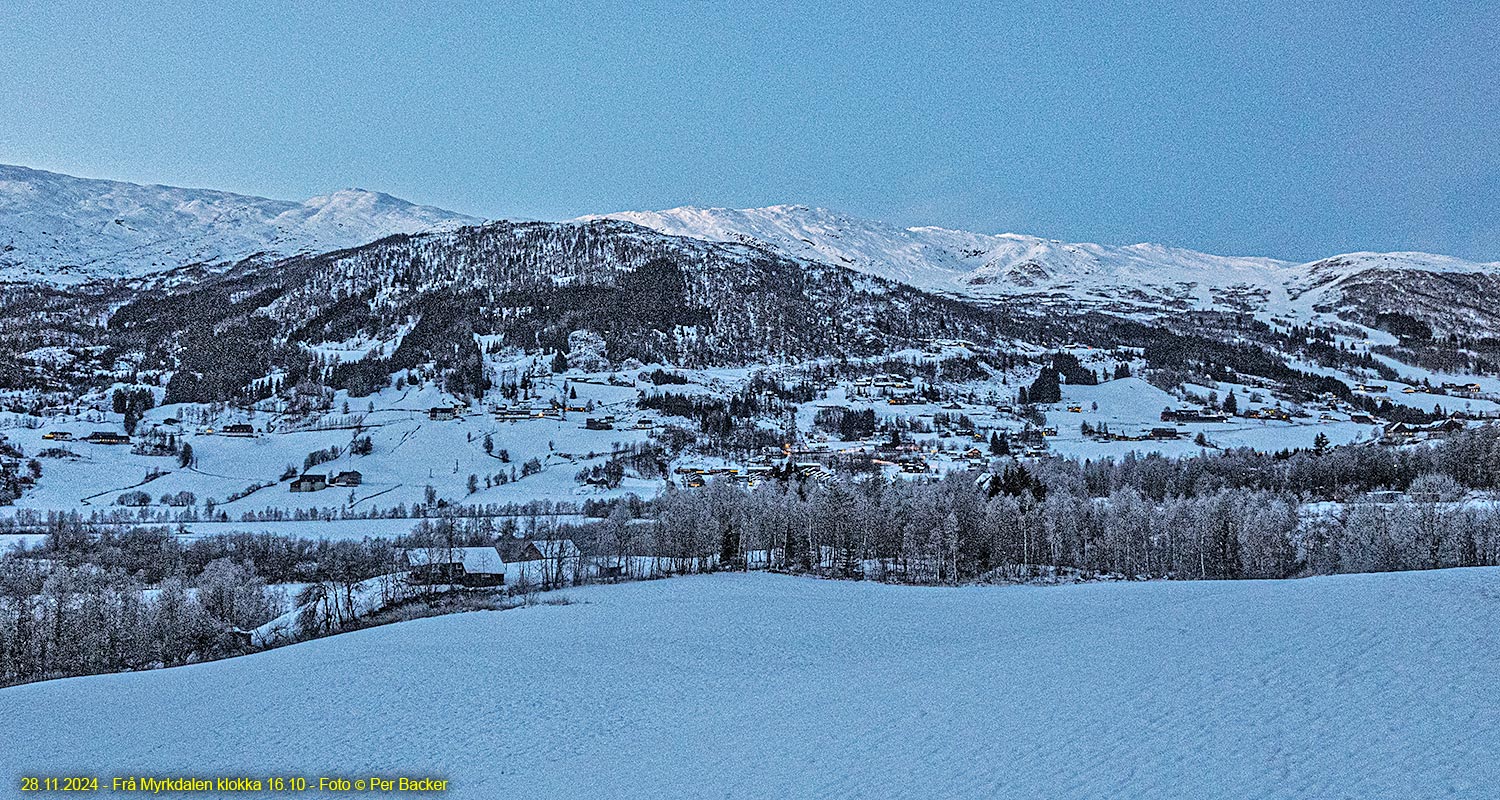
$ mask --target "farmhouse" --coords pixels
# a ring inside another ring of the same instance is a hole
[[[70,441],[73,437],[71,432],[63,431],[54,431],[44,434],[42,438],[45,440],[56,441]]]
[[[403,554],[405,565],[410,569],[410,582],[427,584],[440,583],[453,583],[469,586],[495,586],[505,584],[506,564],[497,547],[443,547],[408,549]]]
[[[1204,409],[1186,409],[1180,410],[1166,409],[1161,412],[1161,422],[1207,423],[1219,423],[1228,421],[1228,415]]]
[[[433,407],[428,410],[428,414],[429,420],[436,421],[450,421],[456,419],[458,415],[458,408],[444,406],[446,407]]]
[[[296,493],[321,491],[329,486],[326,474],[303,474],[292,481],[289,487],[290,491]]]
[[[362,481],[362,473],[354,470],[349,470],[336,473],[328,482],[330,486],[353,487],[361,485]]]
[[[1481,391],[1481,386],[1477,383],[1448,383],[1444,382],[1442,386],[1443,391],[1450,394],[1462,396],[1473,396],[1478,395]]]
[[[411,570],[411,581],[415,583],[454,583],[467,586],[551,586],[573,582],[579,573],[582,553],[571,539],[536,539],[504,538],[496,546],[480,547],[440,547],[408,549],[401,554],[406,567]]]
[[[614,425],[603,419],[590,417],[585,420],[585,428],[588,430],[612,430]]]
[[[1150,438],[1156,440],[1174,440],[1179,438],[1179,431],[1174,427],[1153,427],[1150,432]]]
[[[255,431],[252,425],[245,423],[237,423],[224,426],[221,430],[221,434],[225,436],[230,436],[247,437],[254,436]]]
[[[90,443],[110,445],[129,444],[131,440],[128,435],[123,434],[111,431],[94,431],[85,440]]]

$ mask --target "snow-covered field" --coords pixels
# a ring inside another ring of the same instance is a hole
[[[54,418],[45,428],[0,428],[8,440],[34,454],[53,446],[71,451],[77,458],[44,458],[44,478],[15,505],[22,508],[87,512],[111,507],[123,492],[139,488],[155,500],[164,495],[190,491],[200,503],[212,498],[235,523],[246,513],[295,508],[339,508],[358,512],[421,503],[429,485],[441,496],[472,504],[523,502],[535,499],[580,500],[612,493],[579,486],[575,476],[580,469],[602,463],[614,449],[647,439],[647,434],[622,424],[618,430],[586,431],[586,413],[520,422],[500,421],[477,407],[454,421],[429,421],[427,408],[452,405],[453,397],[430,389],[387,390],[355,402],[351,414],[331,414],[333,422],[348,421],[351,426],[322,430],[265,430],[277,422],[268,415],[215,422],[249,422],[260,432],[253,439],[198,432],[193,425],[167,427],[193,448],[197,465],[184,470],[173,458],[132,454],[129,447],[79,442],[93,430],[121,430],[119,423]],[[309,452],[338,446],[344,454],[307,471],[330,474],[349,469],[363,472],[363,483],[355,489],[333,487],[320,492],[293,494],[281,476],[287,468],[300,471]],[[573,388],[578,402],[597,401],[600,415],[633,409],[634,390],[580,383]],[[537,459],[541,472],[506,484],[489,485],[483,478],[500,473],[510,475],[529,459]],[[197,407],[161,406],[149,411],[139,430],[145,430]],[[366,457],[349,453],[355,419],[365,426],[357,432],[371,438],[373,455]],[[630,478],[614,493],[655,494],[659,485]],[[67,431],[75,440],[57,443],[42,439],[48,431]],[[477,475],[477,490],[469,494],[466,484],[469,475]],[[485,436],[492,438],[493,454],[483,450]],[[242,523],[236,530],[273,530],[263,525],[246,528]],[[148,482],[141,481],[153,471],[164,473]]]
[[[350,634],[227,661],[154,672],[73,679],[0,690],[7,727],[6,771],[39,774],[437,775],[451,780],[451,797],[975,797],[1330,798],[1492,797],[1500,775],[1499,569],[1472,569],[1263,582],[1096,584],[1064,587],[912,588],[748,574],[699,577],[573,590],[574,604],[429,619]]]

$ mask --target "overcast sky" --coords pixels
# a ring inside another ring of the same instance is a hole
[[[798,202],[886,220],[1110,243],[1156,241],[1215,252],[1306,259],[1352,250],[1423,250],[1500,261],[1500,3],[1137,3],[920,3],[910,2],[680,3],[459,3],[23,3],[0,0],[0,161],[93,177],[216,188],[294,200],[353,185],[484,217],[567,218],[585,213],[688,205],[751,206]]]

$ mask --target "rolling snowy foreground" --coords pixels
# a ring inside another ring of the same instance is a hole
[[[451,797],[1040,797],[1327,798],[1491,797],[1500,774],[1500,659],[1495,648],[1500,611],[1500,569],[1472,569],[1259,582],[1097,584],[1065,587],[911,588],[749,574],[687,578],[575,590],[572,605],[434,618],[345,635],[228,661],[168,670],[56,681],[0,691],[8,728],[6,766],[32,774],[435,774],[452,780]]]

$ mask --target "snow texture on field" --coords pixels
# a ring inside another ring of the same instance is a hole
[[[1098,584],[1063,587],[919,588],[820,581],[758,574],[709,576],[573,590],[574,605],[456,615],[379,628],[227,661],[154,672],[63,680],[0,691],[10,769],[39,775],[84,772],[439,774],[453,780],[450,797],[812,797],[1491,798],[1500,776],[1500,657],[1496,656],[1500,569],[1473,569],[1260,582]]]

